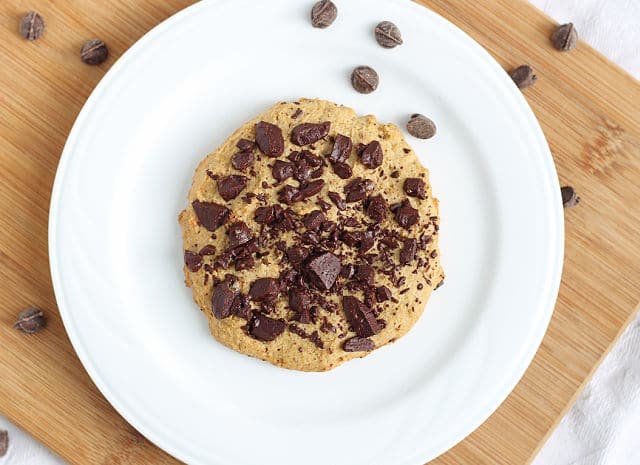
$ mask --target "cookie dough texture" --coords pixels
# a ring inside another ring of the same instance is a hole
[[[286,368],[307,371],[323,371],[331,369],[350,359],[369,355],[369,351],[344,351],[345,342],[357,336],[347,320],[343,306],[343,296],[354,296],[361,302],[367,302],[379,324],[380,331],[369,337],[376,349],[395,341],[409,330],[421,315],[433,289],[439,286],[443,279],[438,247],[438,201],[432,196],[428,173],[394,124],[379,124],[373,115],[358,117],[351,108],[316,99],[303,99],[298,102],[279,102],[238,129],[218,148],[201,161],[196,169],[186,208],[178,217],[183,233],[183,247],[192,264],[184,267],[186,285],[191,288],[195,302],[208,319],[210,331],[215,339],[232,349]],[[328,251],[339,257],[343,268],[353,264],[355,271],[369,263],[374,272],[374,284],[364,286],[347,271],[338,277],[331,290],[321,290],[304,280],[302,271],[295,282],[307,286],[313,300],[312,321],[305,323],[299,322],[289,303],[290,282],[283,282],[282,275],[294,268],[285,251],[285,246],[302,246],[316,255]],[[251,315],[216,318],[212,310],[213,287],[226,278],[234,292],[248,295],[253,282],[260,278],[274,278],[280,281],[280,294],[270,306],[249,300],[251,311],[284,322],[285,330],[272,341],[258,340],[249,333]],[[322,158],[324,166],[320,177],[325,183],[320,192],[307,199],[286,205],[278,202],[278,193],[284,185],[299,186],[293,176],[279,183],[273,178],[272,168],[277,159],[287,163],[290,153],[305,149]],[[240,171],[232,166],[232,157],[240,151],[236,144],[242,139],[256,141],[256,122],[269,122],[281,129],[284,140],[284,152],[276,158],[267,156],[255,147],[253,165]],[[341,239],[348,232],[375,230],[374,245],[364,253],[358,249],[362,245],[347,245],[342,239],[335,241],[331,250],[323,249],[332,245],[320,229],[318,244],[311,244],[301,237],[307,230],[303,220],[306,214],[317,210],[323,211],[326,222],[336,222]],[[246,223],[251,232],[261,243],[252,267],[238,271],[233,260],[224,268],[217,259],[229,246],[228,227],[240,221]],[[276,204],[297,213],[294,230],[268,234],[264,226],[255,221],[256,209]],[[353,147],[346,162],[352,168],[352,176],[345,180],[335,174],[328,160],[337,134],[351,137]],[[198,201],[215,203],[227,207],[230,212],[222,225],[213,232],[202,225],[192,205]],[[301,147],[291,142],[292,129],[303,123],[322,123],[331,122],[329,134],[317,142]],[[372,180],[366,199],[346,204],[346,209],[340,211],[327,194],[334,191],[345,199],[345,186],[357,178]],[[227,201],[220,195],[218,181],[230,175],[246,176],[246,187],[234,198]],[[366,167],[358,153],[359,144],[366,144],[379,140],[383,155],[382,165],[374,168]],[[400,226],[394,210],[403,200],[419,211],[419,222],[408,228]],[[366,212],[367,199],[381,194],[389,208],[380,221],[373,220]],[[409,195],[405,189],[406,178],[424,180],[423,195]],[[409,251],[410,263],[402,264],[403,243],[414,238],[418,246],[414,256]],[[391,300],[371,298],[382,285],[391,290]],[[319,200],[326,202],[324,212],[319,205]],[[385,237],[390,245],[380,243]]]

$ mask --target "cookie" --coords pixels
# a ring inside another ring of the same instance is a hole
[[[420,317],[433,289],[443,282],[438,246],[439,228],[438,203],[431,193],[428,170],[423,167],[395,124],[379,124],[374,116],[358,117],[352,109],[328,101],[303,99],[298,102],[280,102],[237,129],[220,147],[201,161],[196,170],[186,209],[178,215],[183,234],[185,281],[200,309],[208,319],[210,331],[215,339],[234,350],[286,368],[308,371],[326,371],[350,359],[364,356],[404,335]]]

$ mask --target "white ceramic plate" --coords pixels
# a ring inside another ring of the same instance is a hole
[[[50,259],[56,296],[70,339],[92,379],[117,410],[149,439],[181,460],[195,464],[233,465],[278,464],[417,465],[433,458],[465,437],[493,412],[523,375],[543,336],[557,296],[563,251],[563,226],[558,180],[544,136],[525,99],[494,60],[464,33],[423,7],[404,0],[341,0],[338,20],[327,30],[312,29],[308,17],[313,0],[219,0],[198,3],[164,22],[135,44],[111,69],[87,101],[69,137],[56,177],[50,216]],[[397,343],[324,374],[287,371],[228,350],[209,336],[206,322],[183,284],[181,238],[176,218],[185,201],[196,163],[246,120],[279,100],[291,100],[303,96],[330,99],[403,126],[411,112],[425,113],[438,123],[438,135],[430,141],[408,139],[432,174],[433,189],[441,202],[441,248],[447,279],[414,329]],[[363,63],[375,67],[382,78],[376,93],[358,95],[349,84],[350,69]],[[406,44],[392,50],[380,48],[373,39],[373,26],[384,18],[399,24]]]

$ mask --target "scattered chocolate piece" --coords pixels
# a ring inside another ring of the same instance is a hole
[[[379,77],[377,73],[373,68],[366,66],[359,66],[354,69],[351,76],[351,82],[354,89],[360,93],[367,94],[376,90],[379,84]]]
[[[309,251],[305,248],[300,246],[292,246],[286,250],[287,257],[292,264],[296,267],[301,264],[307,259],[309,255]]]
[[[199,251],[199,255],[204,256],[211,255],[215,255],[216,253],[216,247],[212,245],[206,245]]]
[[[254,302],[266,302],[275,300],[278,297],[280,290],[277,279],[272,278],[259,278],[252,283],[250,288],[249,295]]]
[[[313,27],[318,28],[326,28],[332,24],[336,18],[338,13],[336,5],[330,0],[320,0],[313,5],[311,12],[311,22]]]
[[[519,89],[523,89],[528,87],[534,84],[537,80],[537,76],[533,69],[530,65],[525,64],[518,67],[511,71],[510,76]]]
[[[309,339],[317,348],[322,349],[324,348],[324,344],[319,335],[318,331],[316,330],[317,331],[313,331],[309,337]]]
[[[296,164],[295,168],[294,177],[296,180],[302,183],[308,180],[311,175],[313,168],[308,164],[306,160],[300,159]]]
[[[393,48],[403,43],[400,30],[395,24],[389,21],[382,21],[376,26],[374,31],[376,40],[378,44],[385,48]]]
[[[425,181],[420,178],[406,178],[403,187],[406,194],[412,197],[416,197],[422,199],[426,199],[426,185]]]
[[[371,169],[374,169],[382,165],[383,157],[383,152],[379,141],[372,141],[364,148],[360,154],[361,160],[364,166]]]
[[[311,322],[310,313],[309,313],[311,306],[311,296],[309,292],[300,288],[295,287],[290,289],[289,294],[289,303],[290,307],[296,314],[296,320],[303,324],[307,324]]]
[[[272,157],[279,157],[284,151],[284,139],[280,128],[268,122],[261,121],[255,125],[256,139],[259,149],[266,155]]]
[[[306,228],[311,231],[316,231],[321,227],[322,223],[326,221],[326,217],[322,211],[318,210],[315,210],[304,216],[303,222]]]
[[[375,318],[370,308],[366,307],[363,303],[353,296],[343,296],[343,309],[349,323],[353,328],[355,333],[361,337],[368,337],[380,332],[381,328],[378,322]]]
[[[301,109],[299,108],[297,108],[295,112],[292,114],[291,118],[293,119],[297,119],[303,113]]]
[[[234,223],[229,226],[227,232],[229,238],[228,247],[229,249],[233,249],[250,241],[253,237],[253,235],[246,223],[241,221]]]
[[[346,196],[346,202],[349,203],[357,202],[363,200],[366,196],[368,191],[372,190],[374,186],[372,181],[368,179],[356,178],[345,186],[343,189]]]
[[[347,179],[351,177],[352,175],[352,168],[346,163],[333,163],[332,166],[333,170],[336,175],[342,179]]]
[[[253,257],[249,256],[245,256],[243,257],[237,258],[235,262],[235,267],[236,271],[240,271],[249,269],[253,269],[255,266],[255,260]]]
[[[347,161],[351,153],[352,149],[352,140],[348,137],[341,134],[337,134],[334,143],[332,150],[329,156],[329,160],[332,164],[337,163],[343,163]]]
[[[265,342],[269,342],[274,340],[285,331],[285,325],[284,321],[271,318],[260,313],[254,313],[252,318],[249,323],[248,328],[249,334],[256,339]]]
[[[201,268],[203,264],[203,260],[201,255],[187,250],[184,250],[184,260],[187,267],[191,272],[197,272]]]
[[[417,242],[414,238],[409,238],[404,241],[403,247],[400,252],[400,264],[403,265],[409,264],[415,257],[417,250]]]
[[[366,286],[373,286],[374,282],[374,271],[371,265],[365,264],[356,266],[355,279],[361,283]]]
[[[242,152],[246,151],[250,151],[256,148],[257,144],[253,141],[246,139],[242,138],[236,143],[236,147]]]
[[[340,273],[340,276],[347,279],[351,279],[354,276],[355,272],[355,268],[353,265],[349,264],[347,265],[342,265]]]
[[[310,260],[307,264],[305,270],[305,276],[309,282],[319,289],[324,290],[329,290],[335,282],[341,270],[341,263],[339,258],[330,252],[327,252]]]
[[[401,204],[395,211],[395,219],[398,224],[405,229],[409,229],[419,221],[419,214],[418,210],[412,207],[408,199],[405,199]]]
[[[246,295],[238,293],[234,299],[231,308],[231,313],[246,320],[250,320],[252,316],[251,306],[248,299]]]
[[[230,211],[225,207],[213,202],[204,202],[196,200],[191,203],[200,224],[208,230],[213,232],[227,221]]]
[[[279,202],[283,203],[288,205],[293,203],[298,200],[299,189],[291,185],[285,185],[278,193],[278,198]]]
[[[318,179],[307,184],[304,188],[300,189],[298,193],[295,196],[294,201],[304,200],[317,194],[322,190],[325,184],[325,181],[321,179]]]
[[[273,224],[276,220],[279,213],[281,213],[282,209],[280,206],[274,205],[269,206],[258,207],[255,212],[254,218],[257,223],[269,225]]]
[[[105,43],[101,40],[96,38],[97,39],[91,39],[86,41],[81,48],[80,53],[82,61],[87,64],[92,65],[101,65],[108,57],[108,49]]]
[[[399,178],[400,174],[400,172],[396,170],[397,171],[393,171],[390,175],[390,177],[395,179]]]
[[[387,210],[388,208],[386,200],[379,194],[369,198],[366,210],[367,215],[377,223],[381,222],[386,216]]]
[[[338,210],[342,211],[346,209],[346,203],[344,199],[336,192],[329,192],[328,195],[331,201],[335,204],[338,209]]]
[[[281,182],[294,175],[295,168],[293,163],[280,160],[276,160],[272,168],[272,176],[279,182]]]
[[[27,40],[32,41],[39,39],[43,35],[45,28],[45,24],[43,19],[41,15],[35,11],[31,11],[22,17],[20,24],[20,33],[23,38]]]
[[[314,167],[319,167],[326,163],[324,163],[322,158],[318,156],[307,150],[302,150],[300,153],[300,157],[305,160],[308,165]]]
[[[291,135],[291,142],[299,146],[303,146],[311,144],[327,136],[331,126],[331,122],[327,121],[319,124],[311,123],[303,123],[293,128]]]
[[[214,316],[218,319],[228,318],[231,314],[232,305],[237,293],[233,291],[226,282],[221,282],[214,287],[212,295],[212,308]]]
[[[217,183],[219,195],[226,201],[229,201],[235,198],[245,189],[247,182],[248,178],[244,176],[240,175],[230,175],[223,178],[218,179]]]
[[[29,334],[37,333],[46,327],[47,321],[42,310],[35,308],[29,308],[17,314],[19,315],[13,327],[24,333]]]
[[[568,23],[559,26],[554,32],[551,37],[552,45],[558,50],[563,52],[572,50],[577,47],[578,39],[578,35],[573,23]]]
[[[372,351],[375,347],[373,340],[356,336],[344,342],[343,347],[344,352],[367,352]]]
[[[363,233],[359,249],[360,253],[364,253],[371,249],[373,247],[374,243],[374,235],[373,231],[365,231],[367,232]]]
[[[389,288],[388,287],[383,285],[376,288],[376,300],[380,303],[390,300],[392,296],[392,294]]]
[[[436,133],[437,129],[435,123],[430,119],[423,115],[419,114],[413,114],[407,123],[406,128],[408,133],[413,136],[417,138],[424,139],[429,139],[433,137]]]
[[[561,189],[561,195],[563,204],[563,208],[570,208],[576,206],[581,200],[577,194],[572,186],[562,186]]]
[[[254,161],[254,155],[251,150],[242,151],[237,153],[232,156],[231,163],[234,168],[239,170],[243,170],[253,165]]]

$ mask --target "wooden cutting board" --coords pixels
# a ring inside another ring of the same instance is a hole
[[[88,377],[69,343],[57,310],[51,284],[47,256],[47,224],[50,193],[58,160],[68,133],[85,99],[116,58],[152,27],[193,1],[189,0],[70,0],[65,2],[4,0],[0,11],[0,261],[0,411],[70,462],[77,464],[109,464],[176,463],[127,424],[104,399]],[[569,54],[553,50],[548,39],[554,28],[553,22],[522,0],[419,0],[457,25],[486,47],[506,69],[528,61],[538,71],[539,83],[524,91],[549,140],[561,181],[575,186],[583,200],[579,206],[566,212],[566,257],[560,296],[549,330],[529,370],[508,399],[475,433],[432,463],[441,464],[524,464],[529,462],[632,317],[640,301],[640,99],[640,84],[583,43]],[[47,309],[49,327],[39,335],[27,336],[11,328],[17,312],[30,305]],[[109,43],[111,55],[107,63],[95,68],[82,64],[77,54],[83,40],[96,36]],[[27,42],[17,34],[19,18],[32,8],[45,17],[48,29],[38,42]]]

